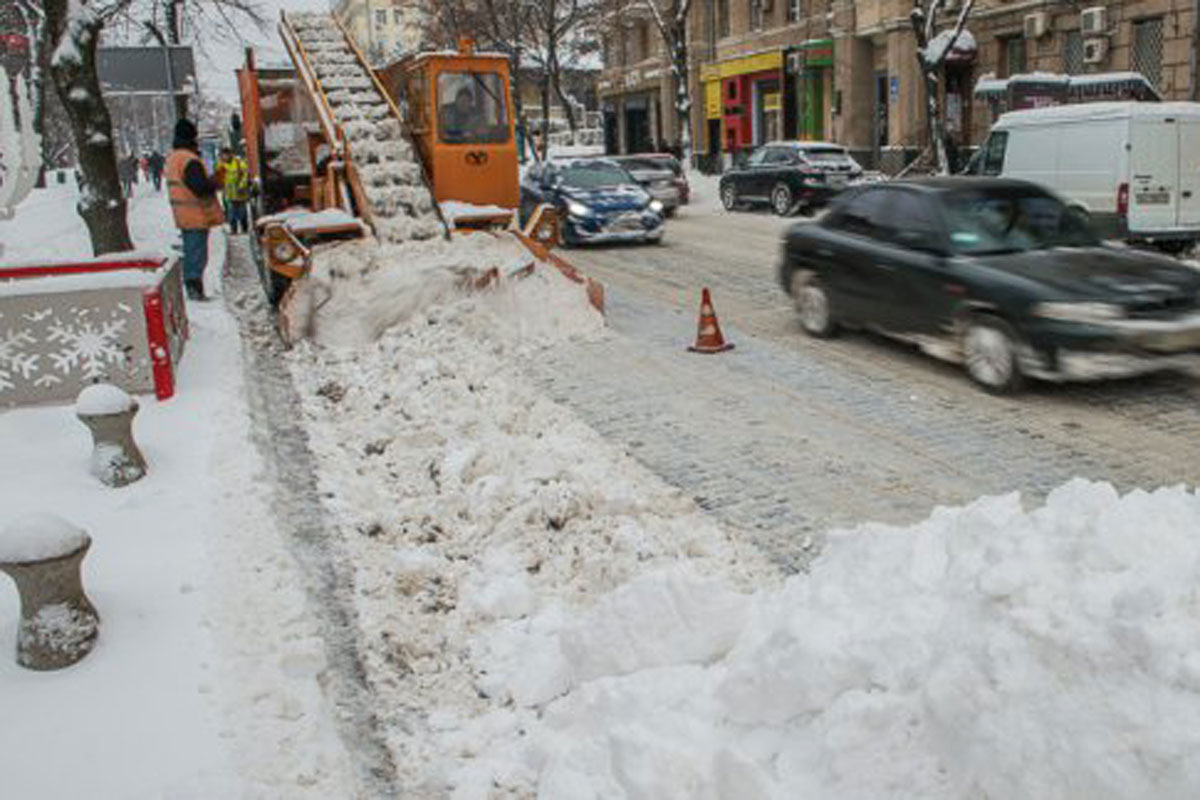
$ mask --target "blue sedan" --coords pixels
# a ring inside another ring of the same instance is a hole
[[[592,242],[661,241],[664,228],[664,210],[661,202],[651,197],[624,168],[614,161],[601,158],[551,160],[531,166],[521,180],[521,220],[527,220],[539,204],[546,203],[554,207],[561,216],[564,243],[570,246]]]

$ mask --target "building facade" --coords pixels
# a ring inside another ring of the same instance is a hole
[[[742,151],[773,139],[833,140],[849,146],[861,160],[891,170],[911,159],[925,144],[924,85],[917,62],[915,37],[909,23],[910,0],[694,0],[689,28],[692,141],[697,152],[711,156]],[[950,136],[958,147],[975,145],[985,137],[995,115],[1007,108],[1055,100],[1048,94],[1013,94],[1024,78],[1008,84],[1008,77],[1052,72],[1065,87],[1065,76],[1072,76],[1084,99],[1146,95],[1138,87],[1169,101],[1196,97],[1195,61],[1196,25],[1194,0],[1059,3],[1052,0],[977,0],[963,35],[948,54],[939,76],[940,98]],[[673,104],[674,87],[660,38],[648,22],[622,13],[620,24],[608,27],[600,92],[613,151],[630,152],[679,141]],[[951,27],[962,0],[947,0],[943,27]]]
[[[354,38],[369,60],[377,64],[387,63],[404,53],[412,52],[421,48],[425,21],[423,6],[420,0],[337,0],[334,9],[335,16]]]

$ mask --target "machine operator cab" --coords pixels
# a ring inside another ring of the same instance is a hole
[[[393,64],[378,73],[383,85],[405,112],[410,132],[429,177],[436,200],[453,227],[488,227],[509,222],[519,202],[518,158],[515,143],[508,58],[502,55],[475,53],[470,41],[464,41],[457,52],[415,54]]]

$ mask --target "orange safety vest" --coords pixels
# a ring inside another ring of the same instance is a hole
[[[199,156],[191,150],[180,148],[171,152],[166,161],[164,173],[168,188],[169,199],[176,225],[180,230],[193,230],[206,229],[219,226],[224,223],[224,215],[215,194],[206,198],[197,197],[184,183],[184,173],[189,163],[194,160],[199,161]]]

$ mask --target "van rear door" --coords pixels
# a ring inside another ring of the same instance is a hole
[[[1130,176],[1128,222],[1130,232],[1135,234],[1169,230],[1177,227],[1177,179],[1179,164],[1179,127],[1173,118],[1140,118],[1135,116],[1131,121],[1130,140]]]
[[[1200,119],[1182,119],[1178,122],[1179,144],[1179,182],[1178,223],[1179,227],[1191,228],[1200,227]]]

